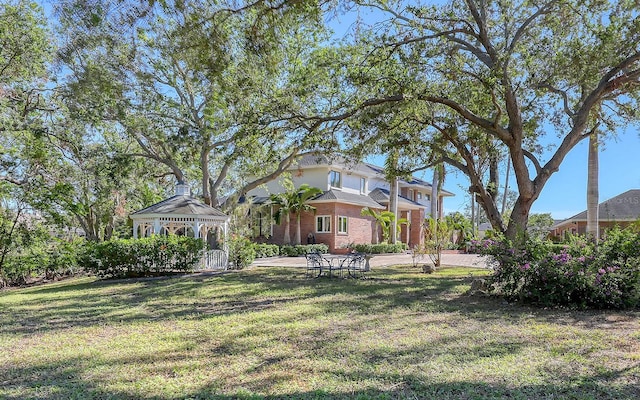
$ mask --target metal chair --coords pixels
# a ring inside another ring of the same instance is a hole
[[[318,253],[314,252],[312,252],[305,254],[307,263],[305,276],[308,278],[311,277],[319,277],[322,272],[323,264],[323,260],[322,256]]]
[[[350,255],[345,261],[346,265],[344,268],[347,272],[350,277],[364,277],[365,272],[367,272],[365,265],[365,255],[360,253],[355,253]]]

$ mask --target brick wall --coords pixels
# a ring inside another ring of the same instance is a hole
[[[312,205],[317,208],[315,214],[311,212],[303,213],[301,217],[301,243],[306,245],[308,234],[313,234],[316,243],[328,244],[330,253],[344,253],[349,250],[345,247],[349,244],[375,243],[381,241],[381,228],[378,226],[378,241],[374,236],[376,222],[374,218],[361,216],[360,212],[363,207],[354,205],[339,203],[317,203]],[[420,240],[421,236],[420,224],[424,218],[424,210],[412,210],[411,215],[411,225],[408,230],[406,226],[402,227],[401,238],[403,242],[416,243]],[[331,232],[325,233],[316,232],[316,216],[331,215]],[[284,244],[284,220],[281,224],[273,226],[273,235],[267,242],[281,245]],[[348,217],[348,234],[338,233],[338,216]],[[296,221],[292,214],[290,228],[290,236],[292,241],[295,235]],[[407,217],[407,213],[402,211],[402,217]]]
[[[423,227],[423,223],[425,218],[425,210],[421,208],[422,209],[416,210],[412,210],[411,214],[410,237],[408,244],[410,248],[424,243]]]

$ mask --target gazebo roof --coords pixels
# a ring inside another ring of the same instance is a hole
[[[176,195],[167,199],[131,214],[131,218],[149,216],[153,215],[178,216],[209,217],[216,217],[227,220],[229,217],[221,211],[202,202],[188,195]]]

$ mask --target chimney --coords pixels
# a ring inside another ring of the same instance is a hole
[[[178,182],[178,183],[175,188],[175,195],[190,196],[191,194],[189,185],[183,182]]]

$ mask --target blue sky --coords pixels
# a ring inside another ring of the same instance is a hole
[[[560,168],[548,181],[539,198],[532,207],[531,213],[550,213],[554,219],[566,219],[586,209],[587,160],[588,140],[584,141],[570,151]],[[640,189],[640,131],[636,128],[630,128],[623,132],[619,132],[617,138],[609,139],[604,145],[599,154],[599,198],[602,202],[630,189]],[[444,186],[446,190],[455,193],[455,197],[446,199],[444,205],[445,213],[459,211],[464,212],[470,201],[469,197],[465,192],[469,185],[468,180],[463,174],[451,172],[447,176]],[[513,172],[510,178],[510,190],[516,190]],[[426,172],[425,179],[430,180],[431,172]]]

